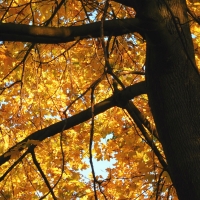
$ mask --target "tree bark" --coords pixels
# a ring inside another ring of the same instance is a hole
[[[149,102],[163,148],[167,159],[172,180],[177,191],[178,197],[182,200],[192,199],[196,200],[200,200],[200,110],[200,77],[197,69],[195,65],[193,45],[187,17],[187,9],[185,0],[141,0],[136,2],[141,5],[136,9],[137,15],[140,19],[144,20],[144,27],[146,27],[144,31],[147,43],[146,72],[146,79]]]

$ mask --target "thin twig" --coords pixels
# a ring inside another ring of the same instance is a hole
[[[44,180],[44,181],[50,192],[54,200],[58,200],[57,199],[54,193],[52,188],[51,188],[50,184],[43,171],[41,167],[39,162],[38,162],[33,148],[31,152],[32,158],[34,163],[41,175]]]

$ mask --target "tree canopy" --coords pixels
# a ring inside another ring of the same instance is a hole
[[[0,0],[0,123],[0,199],[146,199],[178,199],[175,188],[171,180],[168,165],[149,105],[145,78],[146,68],[146,38],[143,30],[148,24],[141,25],[141,20],[138,16],[136,0],[131,2],[120,0],[114,1],[94,0],[34,0]],[[200,7],[200,3],[192,1],[187,1],[187,12],[194,48],[196,65],[200,70]],[[99,161],[115,161],[112,167],[102,165],[102,171],[108,176],[96,175],[95,163]],[[92,172],[87,176],[82,172],[88,168]],[[175,16],[174,20],[179,21]]]

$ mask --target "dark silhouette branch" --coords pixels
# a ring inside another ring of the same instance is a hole
[[[6,23],[0,23],[0,41],[19,41],[24,42],[41,43],[52,44],[59,43],[63,43],[78,40],[76,39],[81,39],[95,37],[100,37],[101,31],[101,22],[95,22],[95,23],[80,25],[81,26],[59,27],[54,27],[34,26],[22,24]],[[104,35],[107,36],[109,35],[116,36],[133,32],[139,31],[140,24],[140,20],[135,18],[131,19],[123,19],[109,20],[104,22]]]
[[[31,151],[32,159],[34,163],[41,175],[44,180],[44,181],[50,192],[54,200],[55,200],[57,199],[54,193],[52,188],[51,187],[49,182],[46,176],[41,167],[39,162],[37,160],[34,150],[34,149],[33,147]]]
[[[30,140],[33,140],[42,141],[47,138],[56,135],[56,134],[73,127],[90,119],[92,116],[91,108],[89,108],[71,117],[64,120],[51,125],[41,130],[36,131],[14,146],[2,155],[0,157],[0,165],[4,164],[5,163],[10,160],[11,156],[10,152],[17,149],[17,151],[21,151],[26,148],[27,148],[27,145],[22,145],[27,143],[29,139]],[[127,88],[112,96],[99,103],[97,103],[94,107],[94,115],[97,115],[117,105],[119,100],[118,95],[123,96],[122,102],[123,101],[128,101],[138,95],[147,93],[146,92],[146,84],[143,80],[143,82],[137,83],[131,86],[128,86]]]
[[[135,105],[131,102],[130,102],[123,108],[126,109],[129,114],[132,118],[136,124],[137,126],[140,130],[145,139],[147,144],[150,146],[157,157],[160,163],[165,170],[169,173],[168,166],[165,160],[156,146],[154,142],[153,137],[149,135],[143,126],[141,122],[140,116],[139,118],[136,111],[135,113]]]
[[[154,136],[159,142],[159,137],[157,131],[155,127],[151,127],[153,126],[149,123],[151,122],[145,118],[145,117],[133,103],[132,104],[132,109],[137,116],[137,117],[140,121],[147,129],[152,136]]]
[[[10,166],[0,178],[0,183],[3,179],[4,181],[4,179],[14,168],[15,167],[22,161],[29,152],[29,149],[24,153]]]

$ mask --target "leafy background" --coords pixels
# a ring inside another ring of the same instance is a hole
[[[111,96],[116,88],[116,77],[126,87],[144,80],[145,62],[145,40],[135,32],[117,37],[111,36],[107,37],[93,38],[82,39],[78,37],[72,42],[56,44],[33,44],[25,42],[0,42],[0,153],[2,154],[29,135],[54,123],[72,116]],[[118,107],[114,107],[86,122],[85,122],[41,142],[37,141],[28,141],[24,146],[36,145],[35,154],[37,160],[49,183],[58,199],[92,199],[94,195],[94,172],[87,176],[82,171],[92,168],[89,163],[91,150],[93,154],[93,160],[102,161],[116,161],[112,168],[108,167],[106,170],[107,174],[106,178],[101,175],[96,176],[97,195],[99,199],[135,199],[154,198],[158,196],[162,199],[177,199],[169,175],[165,171],[142,134],[126,111]],[[66,27],[89,24],[104,20],[135,18],[135,10],[111,1],[105,12],[105,1],[101,0],[91,1],[82,0],[78,1],[72,0],[65,1],[49,0],[37,1],[23,0],[0,0],[0,17],[2,23],[10,23],[55,27]],[[15,163],[26,150],[19,152],[19,146],[10,153],[12,159],[0,166],[0,199],[52,199],[47,186],[31,154],[27,154],[25,158],[20,160],[16,166]],[[137,107],[151,123],[153,129],[154,125],[146,95],[141,95],[133,100]],[[196,63],[200,67],[200,28],[191,18],[191,28],[196,56]],[[188,3],[188,7],[196,16],[200,16],[200,3]],[[152,136],[155,144],[163,156],[162,147],[157,138]],[[106,73],[106,61],[111,66],[113,74]],[[93,144],[91,147],[91,128],[93,128]],[[117,85],[118,89],[122,89],[121,85]]]

